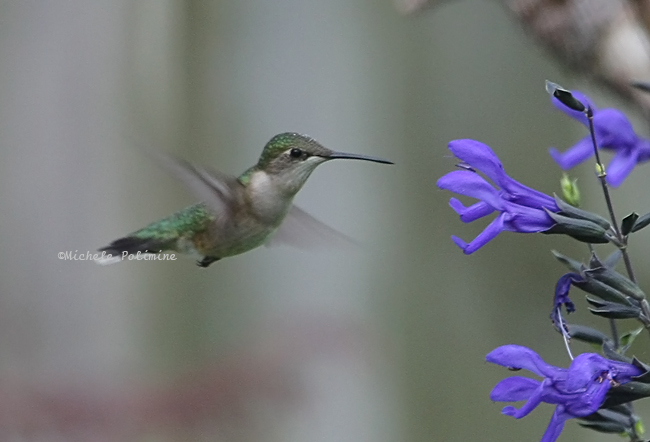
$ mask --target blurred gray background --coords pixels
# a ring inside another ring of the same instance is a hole
[[[565,270],[550,257],[550,248],[585,259],[587,249],[562,238],[505,233],[473,255],[466,256],[449,240],[452,233],[470,241],[487,223],[462,224],[446,203],[451,195],[436,189],[436,180],[455,166],[445,145],[454,138],[475,138],[492,146],[512,177],[549,194],[558,191],[560,172],[546,152],[551,145],[564,150],[585,134],[577,124],[552,109],[544,89],[545,78],[590,93],[603,107],[617,103],[569,75],[533,43],[497,2],[453,1],[418,16],[402,17],[389,1],[229,1],[112,1],[0,2],[0,436],[1,440],[198,441],[539,441],[554,409],[546,404],[521,421],[500,415],[501,406],[488,400],[491,387],[510,372],[484,362],[485,353],[502,344],[530,345],[551,363],[566,366],[569,359],[548,318],[555,282]],[[181,185],[142,155],[143,144],[236,175],[254,163],[270,137],[285,130],[306,133],[333,149],[393,159],[395,166],[343,161],[320,166],[296,198],[296,203],[329,225],[362,242],[360,250],[301,251],[289,248],[262,248],[200,269],[184,257],[174,262],[140,261],[102,267],[91,262],[58,260],[59,251],[89,252],[195,201]],[[649,184],[641,168],[613,196],[620,211],[648,212],[650,195],[636,190]],[[577,169],[587,208],[603,210],[589,166]],[[568,423],[560,440],[613,440]],[[604,323],[588,316],[581,294],[573,295],[580,311],[574,320],[603,328]],[[644,243],[632,246],[633,260],[644,263]],[[636,355],[649,359],[645,335]],[[650,282],[639,265],[641,284]],[[576,343],[574,352],[590,350]]]

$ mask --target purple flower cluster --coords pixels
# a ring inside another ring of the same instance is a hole
[[[562,430],[566,420],[588,416],[598,410],[605,400],[605,396],[611,387],[629,382],[633,377],[641,375],[641,370],[634,365],[606,359],[595,353],[584,353],[574,359],[568,369],[556,367],[545,363],[539,355],[526,347],[514,345],[507,345],[496,348],[486,356],[486,361],[513,369],[526,369],[542,377],[542,381],[516,376],[504,379],[495,386],[490,395],[492,400],[504,402],[527,401],[519,410],[512,406],[503,407],[502,413],[519,419],[527,415],[542,402],[556,405],[555,412],[540,442],[555,442]]]
[[[497,215],[478,236],[468,243],[455,236],[451,239],[467,254],[473,253],[504,231],[527,233],[541,232],[567,235],[589,244],[613,242],[611,234],[612,226],[610,221],[521,184],[506,174],[502,163],[489,146],[475,140],[463,139],[449,142],[449,149],[460,162],[459,169],[446,174],[437,181],[438,187],[479,201],[467,206],[453,196],[448,203],[466,224],[494,213]],[[493,388],[490,396],[493,401],[509,402],[526,401],[522,407],[506,406],[501,413],[518,419],[527,415],[542,402],[555,405],[555,410],[541,442],[556,442],[568,418],[587,418],[590,427],[599,431],[636,433],[636,418],[631,407],[608,408],[599,412],[611,388],[635,380],[643,382],[641,364],[634,365],[605,358],[595,353],[585,353],[577,356],[566,369],[549,365],[534,351],[518,345],[504,345],[486,355],[486,361],[516,370],[526,369],[541,377],[541,381],[516,375],[505,379]],[[569,314],[576,309],[568,295],[572,284],[604,300],[591,300],[595,313],[608,318],[639,318],[643,310],[630,299],[642,299],[644,295],[634,283],[601,263],[594,253],[588,269],[578,262],[554,252],[558,259],[572,270],[561,277],[556,284],[552,320],[564,336],[566,345],[571,337],[604,344],[611,342],[607,336],[594,329],[572,325],[570,329],[561,316],[562,305]],[[553,104],[568,115],[589,127],[588,115],[593,115],[594,135],[599,148],[614,151],[614,156],[606,169],[608,182],[613,186],[619,186],[638,163],[650,160],[650,141],[638,136],[623,113],[614,109],[596,110],[587,96],[577,92],[569,92],[549,82]],[[563,153],[550,149],[551,156],[564,169],[569,169],[595,155],[591,134]],[[624,390],[610,392],[610,400],[631,401],[628,390],[633,390],[641,397],[650,397],[650,388],[642,393],[638,382]],[[609,351],[624,353],[626,349],[615,337]]]

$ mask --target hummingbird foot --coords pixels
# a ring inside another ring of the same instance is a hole
[[[202,259],[203,260],[197,261],[197,265],[202,268],[206,268],[211,264],[221,259],[222,258],[216,257],[207,256]]]

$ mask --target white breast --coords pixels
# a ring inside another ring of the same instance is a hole
[[[255,214],[269,224],[279,225],[292,203],[293,197],[282,193],[271,177],[265,171],[256,171],[251,177],[249,185],[249,191],[247,192],[251,208]]]

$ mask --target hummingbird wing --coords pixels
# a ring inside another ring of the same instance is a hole
[[[217,171],[196,166],[184,160],[171,155],[160,152],[149,152],[160,165],[184,184],[195,197],[205,203],[208,208],[217,215],[225,212],[232,213],[235,207],[235,203],[238,196],[234,190],[240,184],[236,178]]]
[[[341,247],[359,246],[357,241],[318,220],[308,213],[293,204],[286,217],[266,245],[273,246],[284,244],[303,249]]]

